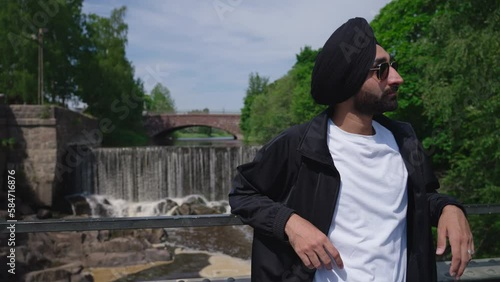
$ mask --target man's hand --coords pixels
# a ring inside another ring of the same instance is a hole
[[[442,214],[439,219],[437,231],[437,244],[436,255],[442,255],[446,248],[446,238],[448,238],[451,247],[452,255],[452,259],[450,269],[450,275],[458,279],[463,273],[474,252],[474,247],[473,238],[468,221],[460,208],[452,205],[448,205],[443,208]]]
[[[318,269],[322,266],[329,270],[333,268],[332,258],[338,267],[342,269],[343,267],[343,263],[339,253],[330,241],[328,237],[308,221],[296,214],[292,214],[285,226],[285,231],[294,250],[301,259],[305,266],[311,269],[315,268]]]

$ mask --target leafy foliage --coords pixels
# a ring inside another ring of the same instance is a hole
[[[296,84],[293,90],[293,95],[291,103],[292,121],[296,124],[302,123],[312,118],[325,109],[325,107],[315,103],[310,94],[311,74],[314,67],[315,60],[320,50],[312,50],[310,46],[305,46],[300,53],[296,55],[297,62],[293,67],[291,73]]]
[[[400,107],[394,116],[411,122],[417,129],[442,176],[443,189],[467,203],[500,203],[500,174],[498,162],[500,158],[499,127],[500,123],[496,117],[500,115],[499,86],[499,68],[495,62],[499,62],[500,36],[499,27],[500,5],[499,1],[431,1],[421,0],[415,1],[401,0],[392,2],[382,9],[380,14],[372,22],[377,38],[386,49],[397,51],[397,59],[401,64],[400,73],[406,82],[400,89]],[[498,216],[471,217],[472,225],[479,257],[489,257],[499,255],[500,247],[493,239],[500,231]]]
[[[276,133],[281,131],[291,125],[290,103],[294,82],[290,74],[288,74],[269,85],[267,92],[256,97],[251,108],[251,115],[249,121],[249,130],[245,135],[245,140],[252,144],[261,143],[271,139]]]
[[[125,56],[125,48],[127,41],[127,25],[124,21],[126,8],[122,7],[113,11],[108,19],[91,13],[86,19],[85,28],[86,32],[83,45],[82,58],[79,63],[81,71],[78,76],[79,88],[79,97],[88,105],[87,112],[101,119],[110,119],[119,130],[105,133],[104,144],[111,145],[108,139],[117,140],[123,140],[124,145],[129,140],[143,140],[145,136],[138,138],[124,138],[134,132],[140,133],[142,126],[142,114],[145,94],[142,81],[134,79],[134,69]],[[122,132],[129,132],[126,136],[120,137]],[[142,144],[134,142],[134,145]],[[113,146],[118,144],[114,141]],[[114,134],[118,136],[110,137]]]
[[[151,92],[150,96],[146,96],[146,110],[157,113],[171,113],[176,111],[175,104],[173,99],[170,94],[170,90],[166,87],[161,84],[162,83],[157,83]]]
[[[7,148],[12,149],[16,143],[16,140],[13,138],[0,138],[0,149],[5,148]]]
[[[93,14],[87,15],[82,13],[82,0],[66,0],[38,1],[34,0],[16,1],[0,0],[0,38],[5,39],[0,42],[0,93],[4,93],[9,104],[38,104],[38,70],[39,50],[43,50],[43,102],[66,107],[69,102],[83,103],[87,105],[86,112],[99,119],[111,122],[113,130],[104,133],[104,145],[118,144],[129,145],[146,144],[142,142],[138,143],[130,140],[144,139],[145,135],[140,132],[144,99],[144,89],[141,81],[134,79],[134,69],[125,56],[125,47],[127,43],[127,25],[124,20],[126,7],[113,10],[109,18]],[[120,137],[121,132],[132,132]],[[139,138],[128,138],[133,133]],[[121,140],[119,143],[111,140]]]
[[[68,1],[61,0],[53,1],[37,1],[33,0],[19,1],[0,0],[2,8],[0,12],[0,38],[4,39],[0,43],[0,92],[6,93],[8,103],[38,103],[37,91],[38,79],[38,49],[43,50],[44,64],[44,100],[50,103],[63,103],[74,96],[76,89],[75,78],[77,70],[75,63],[78,59],[79,47],[81,43],[83,20],[81,12],[82,0]]]
[[[257,73],[251,73],[249,77],[249,86],[246,91],[246,95],[244,99],[244,106],[241,111],[240,126],[241,130],[245,136],[245,140],[250,134],[250,129],[249,120],[251,115],[252,107],[253,103],[257,96],[265,94],[268,85],[269,77],[262,77]]]
[[[252,103],[249,111],[242,111],[242,123],[244,112],[245,114],[246,127],[243,133],[247,142],[252,143],[263,143],[271,139],[271,138],[291,125],[304,122],[322,111],[325,107],[315,104],[310,94],[311,73],[313,68],[315,59],[319,51],[313,50],[306,45],[296,57],[297,61],[288,74],[282,77],[269,85],[266,90],[258,95],[253,96],[249,96],[247,91],[246,101],[251,99]]]

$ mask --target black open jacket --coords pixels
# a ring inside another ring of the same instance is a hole
[[[229,195],[229,200],[233,213],[238,215],[244,223],[248,224],[254,228],[254,237],[252,251],[252,281],[312,281],[316,270],[310,270],[305,267],[287,240],[284,230],[285,225],[291,214],[295,213],[308,220],[324,233],[328,233],[337,200],[340,183],[340,176],[333,162],[327,144],[327,126],[331,110],[327,110],[306,123],[291,127],[262,147],[252,162],[239,166],[237,175],[233,182],[233,188]],[[438,193],[439,184],[431,168],[427,157],[410,124],[391,120],[381,115],[374,119],[392,132],[396,140],[408,171],[407,253],[407,281],[415,281],[429,282],[436,281],[436,270],[435,253],[431,226],[436,226],[441,212],[445,205],[452,204],[459,206],[463,209],[455,199]]]

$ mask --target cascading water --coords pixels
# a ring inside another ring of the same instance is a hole
[[[214,213],[229,213],[227,198],[238,165],[251,161],[259,148],[255,147],[221,146],[192,146],[180,147],[169,147],[100,148],[91,150],[85,157],[80,160],[66,181],[67,192],[75,196],[66,198],[75,200],[79,210],[96,217],[150,216],[183,214],[183,205],[188,204],[190,213],[195,206],[202,211],[213,209]],[[233,275],[249,275],[252,231],[249,226],[222,226],[224,227],[172,228],[168,229],[168,239],[165,244],[181,251],[171,264],[167,264],[173,269],[145,270],[144,276],[138,276],[136,280],[141,280],[145,277],[159,277],[165,279],[172,276],[187,277],[193,275],[192,269],[204,268],[206,263],[197,263],[199,257],[206,254],[232,258],[232,263],[243,258],[242,267],[232,270],[231,274],[224,274],[227,267],[218,268],[216,276]],[[178,273],[177,269],[181,266],[190,265],[188,273]],[[75,215],[77,209],[73,204]],[[189,254],[186,251],[195,253]]]
[[[82,193],[103,195],[134,202],[151,201],[166,198],[182,197],[188,195],[197,194],[202,195],[210,201],[227,199],[227,195],[231,188],[231,181],[235,174],[237,166],[253,159],[259,147],[252,147],[195,146],[191,147],[145,147],[123,148],[103,148],[93,149],[90,157],[86,158],[83,164],[79,166],[76,175],[81,175],[92,178],[93,180],[78,183]]]

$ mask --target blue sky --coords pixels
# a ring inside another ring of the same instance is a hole
[[[350,18],[358,16],[363,17],[370,21],[389,0],[277,0],[271,1],[255,0],[121,0],[85,0],[83,9],[84,13],[93,13],[103,16],[109,16],[112,9],[127,5],[126,21],[129,28],[128,34],[127,57],[134,65],[136,77],[143,79],[147,93],[159,82],[169,88],[178,111],[208,108],[214,112],[238,112],[242,107],[250,72],[257,72],[273,81],[286,74],[295,62],[295,55],[306,45],[316,49],[321,47],[335,29]]]

